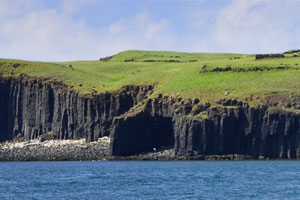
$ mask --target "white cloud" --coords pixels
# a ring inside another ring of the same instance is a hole
[[[42,60],[47,59],[63,59],[70,51],[74,51],[74,56],[79,56],[77,48],[82,47],[88,43],[87,36],[88,33],[85,29],[84,25],[80,22],[75,22],[71,19],[61,15],[54,10],[45,10],[37,12],[35,11],[29,13],[21,18],[17,18],[11,19],[6,22],[2,23],[2,28],[0,31],[1,38],[6,39],[2,42],[0,51],[3,56],[21,58]],[[71,49],[75,47],[75,50]]]
[[[67,12],[55,9],[40,8],[35,10],[29,9],[25,10],[18,16],[9,17],[4,20],[0,19],[0,56],[3,57],[23,59],[52,61],[53,60],[80,60],[97,59],[100,57],[116,53],[120,51],[131,49],[168,49],[173,45],[171,28],[167,20],[152,21],[148,13],[142,13],[130,18],[123,18],[107,27],[89,28],[85,23],[84,19],[74,19],[69,12],[77,12],[77,9],[72,9]],[[5,1],[6,8],[10,6],[9,2]],[[77,0],[76,2],[80,4],[84,1]],[[65,2],[70,3],[70,1],[66,0]],[[22,6],[18,4],[17,8]]]
[[[3,21],[8,18],[13,17],[21,16],[23,14],[28,11],[32,11],[40,7],[41,6],[40,1],[34,0],[28,0],[24,1],[16,0],[0,0],[0,22]]]
[[[127,19],[123,18],[120,20],[110,25],[109,28],[110,33],[112,33],[111,37],[122,42],[121,40],[126,41],[127,44],[129,40],[131,48],[139,49],[143,48],[144,49],[168,49],[174,47],[174,37],[171,26],[168,20],[164,19],[157,21],[152,21],[148,12],[142,12],[134,17]]]
[[[248,53],[271,52],[279,52],[293,48],[299,48],[300,44],[300,40],[299,36],[300,32],[300,28],[298,25],[300,21],[296,16],[300,6],[300,1],[294,0],[230,0],[225,7],[220,7],[215,10],[205,10],[199,7],[197,11],[189,14],[190,18],[195,17],[191,21],[194,25],[194,29],[191,28],[190,32],[195,41],[190,45],[193,50],[198,51],[221,52],[239,52]],[[209,20],[210,25],[206,24]],[[197,39],[197,32],[199,36]]]
[[[291,6],[291,1],[287,0],[283,1],[269,0],[233,0],[232,3],[221,12],[217,19],[215,30],[215,37],[220,49],[229,50],[237,52],[250,52],[254,53],[258,52],[283,51],[289,48],[290,41],[296,39],[291,37],[289,29],[287,26],[290,23],[295,23],[295,20],[287,17],[286,13],[294,10]],[[284,4],[289,5],[285,8]]]
[[[261,17],[263,17],[263,13],[252,10],[250,9],[252,8],[259,5],[263,5],[270,4],[270,0],[234,0],[229,6],[222,10],[222,11],[219,16],[217,21],[218,25],[229,24],[236,27],[247,26],[247,27],[259,24],[260,22]]]
[[[110,33],[115,34],[117,34],[123,32],[125,29],[126,24],[126,20],[123,18],[118,21],[110,25],[108,29]]]
[[[242,52],[249,53],[277,51],[281,51],[293,48],[300,48],[300,20],[297,16],[300,5],[299,0],[232,0],[224,7],[220,6],[216,9],[206,9],[204,0],[196,1],[195,6],[189,13],[185,24],[178,24],[173,17],[165,18],[155,15],[150,11],[124,15],[110,24],[87,24],[86,15],[82,14],[80,9],[101,3],[104,0],[63,0],[61,4],[52,9],[48,8],[38,0],[0,0],[0,57],[36,60],[80,60],[95,59],[129,49],[170,50],[184,51],[229,52]],[[183,17],[183,12],[177,14]]]

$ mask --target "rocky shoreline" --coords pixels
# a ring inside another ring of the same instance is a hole
[[[197,160],[201,161],[202,160],[213,161],[220,160],[218,161],[229,160],[235,161],[242,160],[255,160],[255,158],[254,157],[236,154],[220,155],[207,155],[187,156],[181,156],[175,155],[175,153],[174,149],[173,149],[168,148],[164,149],[153,152],[142,153],[137,155],[124,157],[112,157],[109,159],[114,160],[131,160],[152,161],[197,161]]]
[[[20,140],[22,141],[7,141],[0,144],[0,161],[65,161],[85,161],[116,160],[158,160],[162,161],[175,160],[244,160],[253,159],[252,157],[240,155],[212,155],[188,157],[176,156],[174,149],[171,147],[163,147],[159,149],[155,149],[151,152],[147,152],[131,156],[122,157],[114,156],[110,156],[109,152],[110,148],[110,137],[102,137],[96,141],[88,143],[84,139],[76,140],[46,140],[44,141],[40,138],[28,141]]]
[[[75,140],[47,140],[42,142],[38,139],[28,141],[14,142],[5,142],[0,144],[0,161],[55,161],[90,160],[104,160],[108,157],[109,151],[109,137],[103,137],[98,139],[100,140],[94,142],[88,143],[85,142],[85,139]]]

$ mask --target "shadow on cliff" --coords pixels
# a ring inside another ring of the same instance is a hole
[[[129,116],[124,117],[119,117],[115,118],[112,126],[111,139],[112,140],[111,147],[111,154],[118,156],[128,156],[139,153],[146,152],[155,151],[160,148],[166,146],[174,146],[174,135],[172,117],[152,116],[146,112],[139,112]]]

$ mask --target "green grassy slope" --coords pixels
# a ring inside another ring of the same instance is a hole
[[[17,77],[23,73],[36,77],[47,77],[53,80],[62,81],[69,85],[73,85],[76,90],[84,94],[89,93],[93,90],[100,92],[116,90],[125,85],[134,84],[156,84],[155,94],[162,93],[165,95],[180,94],[185,98],[192,98],[197,97],[204,101],[212,101],[223,98],[233,98],[246,99],[250,97],[255,98],[261,98],[266,96],[282,94],[287,95],[296,93],[300,93],[300,57],[293,57],[292,54],[286,54],[286,58],[278,58],[259,60],[255,60],[255,55],[233,54],[196,53],[162,52],[148,51],[127,51],[118,54],[108,61],[87,61],[55,63],[34,62],[15,60],[0,59],[0,72],[5,78],[10,76]],[[252,68],[257,67],[268,70],[261,71],[241,72],[221,72],[199,73],[204,65],[207,65],[206,69],[211,70],[215,68]],[[288,67],[285,69],[275,69],[279,66]],[[73,69],[65,66],[72,65]]]

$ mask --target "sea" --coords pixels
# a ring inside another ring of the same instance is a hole
[[[0,199],[24,199],[28,200],[33,199],[46,199],[57,200],[64,199],[68,200],[81,199],[134,200],[139,199],[148,200],[168,199],[172,200],[195,199],[235,199],[239,200],[252,199],[269,200],[296,199],[300,199],[300,162],[296,161],[119,161],[71,162],[4,162],[0,163]]]

